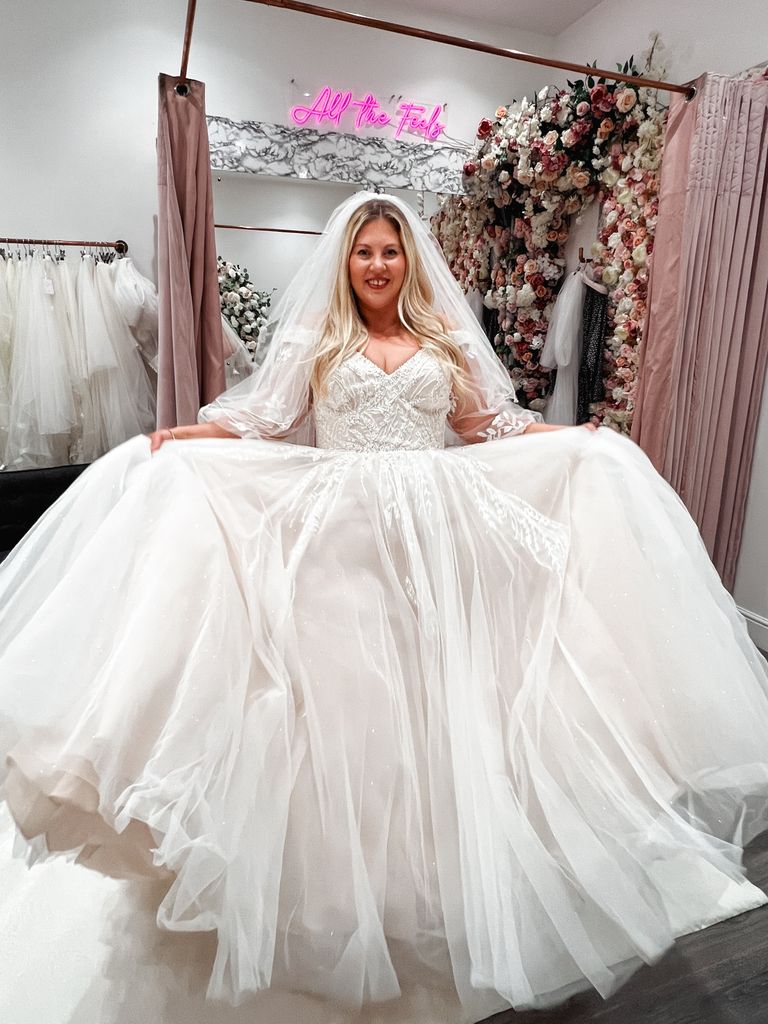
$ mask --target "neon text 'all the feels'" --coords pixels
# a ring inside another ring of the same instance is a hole
[[[342,119],[345,115],[354,118],[354,130],[360,131],[366,128],[382,128],[395,125],[395,138],[399,138],[403,132],[417,133],[434,142],[445,131],[445,125],[439,121],[443,109],[442,105],[437,105],[429,112],[426,106],[410,102],[402,102],[393,116],[383,109],[373,94],[369,93],[359,99],[354,99],[352,91],[338,91],[325,86],[317,95],[310,106],[294,106],[290,111],[291,120],[298,125],[305,126],[313,120],[319,125],[328,123],[340,128]]]

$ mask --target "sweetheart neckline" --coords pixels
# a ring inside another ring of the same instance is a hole
[[[388,372],[370,358],[364,354],[362,350],[358,350],[353,354],[362,358],[367,363],[387,378],[391,378],[398,374],[402,369],[420,355],[425,350],[419,347],[414,353],[402,362],[392,371]]]

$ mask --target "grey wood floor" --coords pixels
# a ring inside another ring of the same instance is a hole
[[[768,909],[767,905],[681,939],[658,964],[640,969],[628,983],[606,1002],[592,992],[577,996],[556,1010],[502,1013],[490,1018],[486,1024],[768,1024]],[[764,833],[745,849],[744,863],[751,881],[768,892],[768,833]]]

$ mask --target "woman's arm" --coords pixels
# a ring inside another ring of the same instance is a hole
[[[239,438],[240,435],[226,430],[215,421],[207,423],[160,429],[148,435],[151,443],[151,452],[157,451],[166,440],[180,440],[200,438]]]
[[[525,409],[510,400],[499,410],[490,410],[483,407],[483,402],[477,393],[470,390],[457,400],[454,408],[448,419],[450,427],[467,444],[478,443],[515,435],[539,433],[569,429],[569,425],[546,424],[542,422],[540,415]],[[593,423],[582,424],[586,429],[593,430],[597,429]]]
[[[529,434],[541,432],[557,431],[565,429],[569,429],[574,425],[562,425],[539,423],[530,423],[521,433]],[[591,430],[597,430],[597,427],[594,423],[588,422],[578,426]]]

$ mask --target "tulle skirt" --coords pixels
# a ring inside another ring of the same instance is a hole
[[[547,1006],[588,985],[607,995],[638,965],[659,958],[676,936],[767,902],[743,876],[740,846],[768,825],[768,674],[681,501],[632,442],[603,428],[532,435],[450,451],[371,453],[325,451],[265,441],[169,441],[151,458],[147,438],[129,440],[87,470],[27,536],[0,571],[0,744],[9,764],[4,792],[31,861],[50,861],[61,851],[79,864],[36,863],[25,884],[31,893],[84,892],[77,940],[90,950],[76,971],[62,972],[57,1024],[67,1003],[101,1006],[99,1021],[129,1021],[149,999],[158,1022],[194,1021],[473,1021],[505,1007]],[[36,956],[36,932],[51,928],[30,914],[16,920],[14,946]],[[111,935],[112,959],[94,951],[94,934]],[[0,987],[0,1009],[24,1007]],[[162,939],[163,931],[205,934]]]

